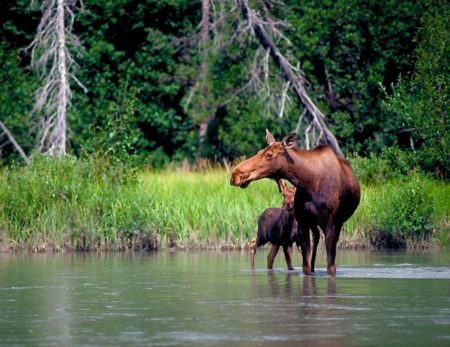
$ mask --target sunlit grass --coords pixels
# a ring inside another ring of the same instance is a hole
[[[223,171],[215,171],[214,172],[190,173],[180,172],[146,173],[140,176],[143,188],[154,202],[151,208],[151,213],[159,232],[163,235],[168,232],[173,232],[183,239],[197,238],[201,240],[211,241],[218,240],[229,240],[238,241],[247,239],[256,232],[256,220],[265,208],[272,206],[281,206],[282,196],[278,192],[276,184],[270,180],[261,181],[251,185],[245,190],[229,186],[229,175]]]

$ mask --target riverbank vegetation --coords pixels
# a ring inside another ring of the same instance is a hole
[[[266,208],[281,206],[282,198],[274,182],[267,180],[259,181],[244,190],[229,186],[229,175],[223,168],[206,165],[200,170],[194,170],[188,166],[156,172],[148,171],[136,171],[107,159],[98,157],[79,159],[72,157],[54,158],[37,155],[29,166],[4,169],[0,177],[0,240],[3,249],[28,249],[39,251],[64,249],[95,250],[151,249],[164,247],[189,248],[242,248],[256,233],[258,215]],[[447,244],[449,240],[450,184],[416,173],[411,175],[394,177],[370,183],[362,178],[362,202],[355,214],[345,226],[341,239],[341,247],[417,247]],[[355,160],[355,170],[360,169]]]

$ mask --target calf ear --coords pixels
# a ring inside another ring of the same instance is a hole
[[[275,139],[268,129],[266,129],[266,139],[268,144],[271,145],[276,142]]]
[[[280,192],[284,192],[285,191],[287,187],[284,182],[284,181],[280,179],[279,182],[279,188]]]
[[[283,184],[281,180],[279,179],[275,179],[275,181],[276,181],[279,192],[280,193],[284,192],[283,191]]]
[[[296,143],[297,139],[297,134],[294,132],[292,132],[284,138],[282,142],[283,144],[284,149],[288,149],[294,147]]]

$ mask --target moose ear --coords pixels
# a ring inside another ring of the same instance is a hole
[[[273,136],[267,128],[266,130],[266,139],[268,144],[271,145],[276,142],[275,138]]]
[[[297,134],[294,132],[292,132],[284,138],[282,142],[285,149],[288,149],[294,147],[296,143],[297,139]]]

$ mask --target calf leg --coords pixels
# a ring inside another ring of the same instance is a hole
[[[312,229],[313,239],[313,246],[311,262],[311,272],[315,272],[315,261],[317,249],[319,242],[320,238],[320,234],[319,230],[317,226],[314,226],[310,229]]]
[[[256,243],[256,238],[253,238],[250,243],[250,254],[251,264],[250,268],[253,269],[255,268],[255,256],[257,248]]]
[[[277,253],[279,249],[279,246],[272,245],[271,251],[270,252],[267,258],[267,268],[269,269],[273,269],[274,260]]]
[[[283,250],[285,257],[286,262],[287,264],[288,270],[294,270],[293,266],[292,265],[291,256],[291,252],[292,248],[286,245],[283,246]]]
[[[326,227],[325,234],[325,239],[327,255],[327,272],[329,275],[334,277],[336,273],[335,259],[336,255],[336,247],[339,236],[342,226],[343,225],[339,225],[330,224]]]

